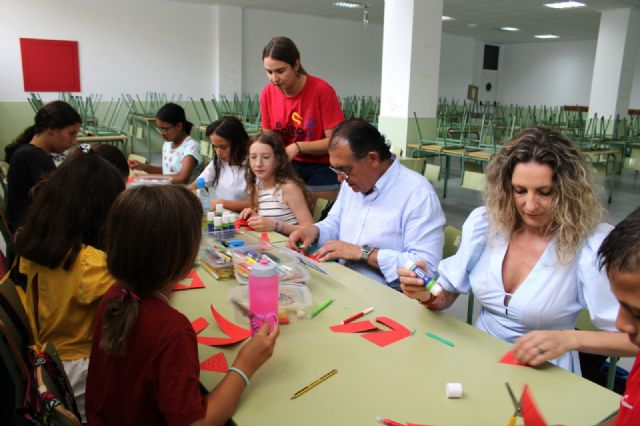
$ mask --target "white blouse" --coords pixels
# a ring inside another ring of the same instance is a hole
[[[218,180],[217,186],[213,187],[213,182],[215,178],[215,173],[214,160],[211,160],[198,178],[204,178],[206,185],[209,189],[211,199],[215,198],[238,201],[246,200],[248,197],[246,191],[245,166],[229,165],[226,161],[221,161],[220,176]]]
[[[438,268],[439,276],[438,281],[446,290],[456,293],[468,293],[471,289],[482,308],[475,323],[476,327],[512,344],[521,335],[534,330],[557,330],[574,329],[578,315],[583,308],[588,309],[594,325],[602,330],[616,331],[615,322],[619,305],[611,291],[606,271],[598,268],[597,249],[613,227],[607,224],[600,224],[579,248],[573,261],[565,266],[558,263],[556,255],[556,238],[550,242],[534,267],[513,294],[506,294],[502,280],[502,265],[508,246],[508,236],[500,235],[491,242],[487,241],[489,226],[483,206],[473,211],[463,226],[461,243],[456,255],[442,261]],[[570,352],[551,362],[575,373],[580,374],[578,352]]]

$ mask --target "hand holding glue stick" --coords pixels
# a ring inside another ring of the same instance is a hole
[[[404,268],[409,270],[415,274],[417,278],[421,279],[424,283],[425,289],[429,291],[434,297],[439,295],[443,289],[436,281],[437,277],[437,274],[430,270],[428,268],[424,269],[419,266],[411,259],[407,259],[405,263]]]
[[[397,271],[403,293],[408,297],[415,299],[430,309],[440,310],[445,309],[451,305],[457,297],[457,293],[450,293],[445,290],[436,282],[437,278],[436,274],[428,269],[424,261],[419,261],[407,260],[403,266]]]

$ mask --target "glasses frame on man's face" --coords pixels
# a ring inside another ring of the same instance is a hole
[[[156,126],[155,128],[158,133],[163,136],[167,134],[171,129],[172,129],[176,126],[175,124],[167,128],[163,128]]]
[[[342,177],[343,180],[348,182],[349,180],[349,174],[342,170],[339,170],[331,166],[328,168],[339,176]]]

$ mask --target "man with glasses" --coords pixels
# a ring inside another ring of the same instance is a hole
[[[403,265],[407,258],[414,260],[425,260],[428,268],[435,270],[442,257],[445,217],[436,194],[429,182],[422,176],[405,167],[392,155],[383,135],[373,126],[362,120],[344,121],[334,129],[329,145],[330,167],[337,175],[342,186],[337,199],[325,220],[293,232],[289,238],[289,248],[305,250],[317,240],[321,248],[315,253],[322,261],[336,259],[355,270],[400,291],[397,269]]]

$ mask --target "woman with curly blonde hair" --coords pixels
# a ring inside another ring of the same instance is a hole
[[[249,145],[249,166],[246,173],[247,188],[251,207],[243,210],[240,214],[240,219],[246,219],[250,227],[257,231],[276,231],[288,235],[299,227],[313,224],[311,213],[312,200],[311,195],[305,184],[295,173],[288,159],[284,145],[278,133],[272,132],[265,132],[258,135]]]
[[[551,129],[539,127],[523,130],[503,147],[492,160],[488,168],[484,207],[474,210],[463,225],[462,240],[456,255],[442,261],[438,268],[438,282],[445,291],[433,298],[411,271],[399,270],[401,286],[406,296],[420,300],[428,309],[441,310],[450,306],[460,293],[473,292],[482,308],[474,326],[514,345],[512,349],[519,362],[536,366],[548,361],[580,374],[578,351],[603,355],[630,355],[638,352],[624,334],[616,332],[615,323],[618,307],[605,272],[598,268],[597,251],[602,241],[612,229],[611,225],[600,223],[604,211],[594,193],[591,172],[580,152],[567,138]],[[575,327],[578,315],[584,309],[588,309],[592,322],[604,332],[577,331]]]

